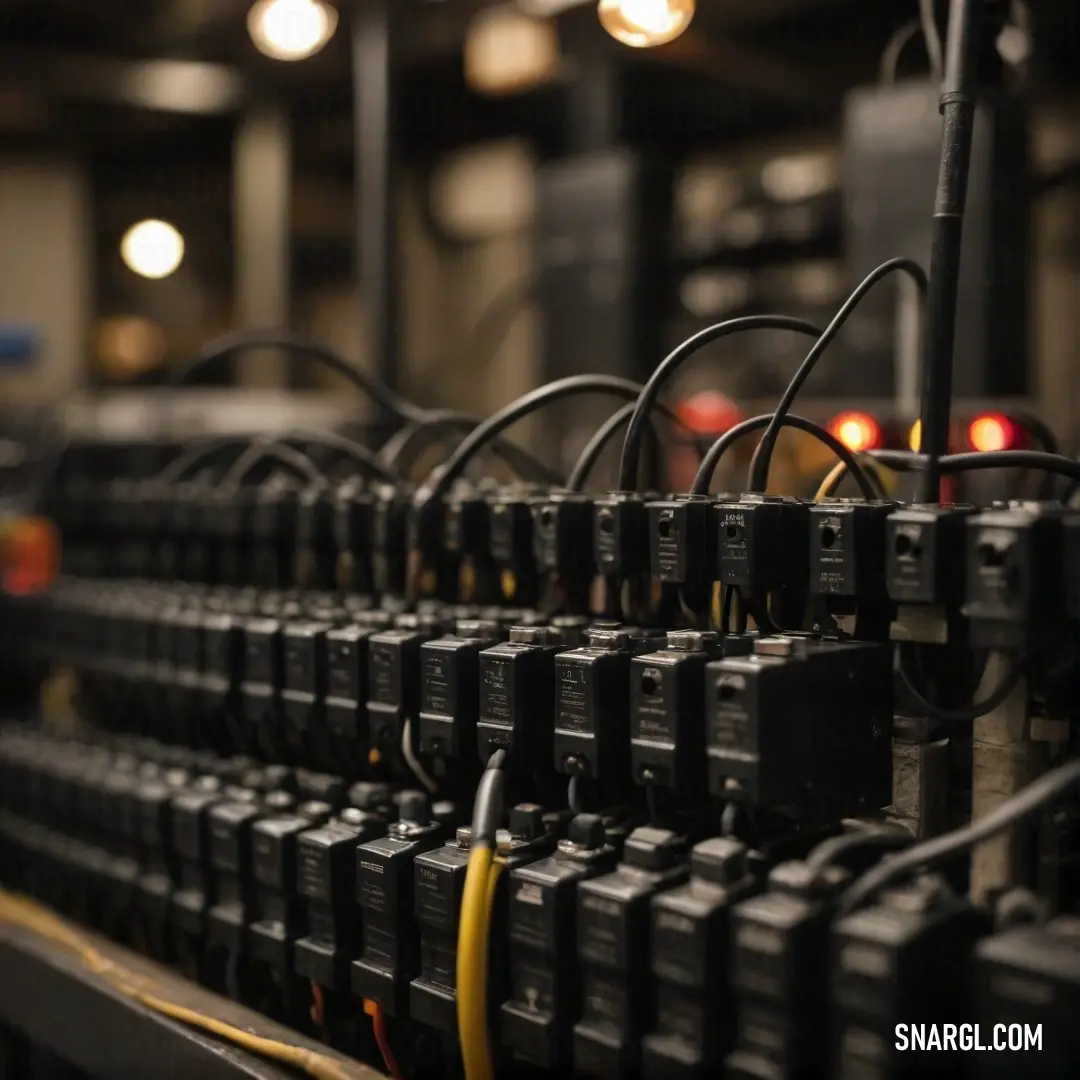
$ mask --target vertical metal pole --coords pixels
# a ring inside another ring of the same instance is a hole
[[[237,322],[241,328],[254,329],[285,326],[289,318],[290,213],[292,180],[291,155],[291,135],[288,117],[279,108],[261,108],[241,118],[235,138],[234,165],[235,299]],[[289,384],[288,358],[279,350],[256,350],[237,359],[236,381],[251,387],[277,387]]]
[[[394,191],[396,135],[394,0],[357,0],[354,12],[353,41],[353,81],[357,199],[357,252],[359,281],[363,292],[368,332],[368,362],[373,373],[390,387],[397,388],[399,370],[398,210]]]
[[[584,153],[609,149],[616,144],[620,133],[620,109],[621,105],[617,66],[612,58],[596,50],[586,52],[580,57],[581,71],[579,79],[570,91],[567,106],[568,142],[571,153]]]
[[[940,471],[936,460],[947,453],[951,413],[953,359],[962,234],[975,112],[974,91],[982,0],[951,0],[947,37],[945,74],[940,102],[943,119],[943,143],[935,204],[924,346],[921,414],[922,450],[928,457],[921,496],[928,502],[940,501]]]

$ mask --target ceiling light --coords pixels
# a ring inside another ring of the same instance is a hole
[[[619,42],[635,48],[646,48],[668,43],[679,36],[687,29],[694,15],[696,4],[695,0],[599,0],[598,13],[601,24]]]
[[[124,236],[121,243],[121,255],[126,266],[135,273],[149,279],[162,279],[175,272],[183,260],[185,247],[183,237],[175,227],[161,220],[144,220],[131,227]]]
[[[339,18],[336,8],[320,0],[258,0],[249,11],[247,23],[250,36],[259,51],[274,59],[284,61],[299,61],[312,56],[324,47],[334,34]]]
[[[559,45],[555,28],[550,21],[531,17],[512,5],[502,5],[479,12],[468,25],[464,51],[464,65],[466,81],[475,92],[487,95],[502,95],[518,93],[545,83],[555,75],[559,64]]]

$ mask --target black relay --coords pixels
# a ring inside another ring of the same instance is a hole
[[[302,740],[313,735],[321,737],[325,730],[325,714],[328,685],[328,635],[332,627],[328,623],[316,621],[289,621],[283,629],[283,680],[282,703],[286,727],[296,739]]]
[[[326,638],[327,662],[327,685],[326,720],[328,733],[337,746],[366,748],[370,743],[367,712],[370,637],[386,626],[362,625],[358,621],[328,631]]]
[[[821,979],[827,969],[830,943],[829,930],[840,891],[849,880],[847,872],[833,866],[818,873],[802,862],[787,862],[772,869],[767,893],[737,903],[732,913],[730,982],[736,997],[737,1024],[736,1047],[726,1059],[726,1075],[736,1080],[782,1080],[827,1075],[829,1056],[829,994]]]
[[[554,628],[517,626],[510,630],[509,639],[479,653],[480,691],[480,713],[477,727],[479,758],[485,763],[498,748],[506,751],[514,768],[519,763],[551,760],[553,751],[554,659],[562,644]]]
[[[589,580],[596,570],[592,547],[594,512],[594,501],[589,495],[569,492],[554,492],[538,499],[532,504],[533,526],[533,556],[541,572],[553,573],[570,585]]]
[[[323,825],[303,831],[296,837],[297,879],[298,893],[306,908],[306,935],[295,943],[294,961],[297,974],[335,991],[344,991],[349,986],[349,965],[360,949],[360,928],[356,905],[357,847],[385,834],[389,821],[387,806],[390,798],[389,788],[381,784],[359,783],[349,790],[351,806]]]
[[[202,633],[204,653],[204,663],[202,683],[202,705],[210,717],[219,722],[227,715],[232,715],[239,706],[240,679],[243,661],[243,637],[237,619],[227,612],[205,612],[202,616]]]
[[[479,654],[492,646],[502,637],[500,627],[494,622],[463,620],[458,623],[455,633],[424,643],[421,648],[422,687],[419,720],[419,749],[440,759],[477,761],[477,727],[480,703]]]
[[[1021,649],[1037,634],[1042,637],[1059,628],[1064,620],[1066,600],[1062,582],[1063,512],[1059,506],[1028,503],[978,513],[967,520],[967,580],[966,601],[963,611],[970,621],[970,641],[974,648]]]
[[[280,970],[292,970],[294,943],[303,931],[304,906],[298,887],[297,837],[305,831],[324,824],[333,812],[330,803],[307,801],[296,807],[295,811],[260,818],[251,827],[251,854],[253,885],[249,918],[249,950],[253,959],[267,963]]]
[[[381,484],[373,486],[372,553],[372,579],[374,593],[379,596],[400,596],[404,594],[406,562],[406,544],[411,498],[405,490],[395,485]]]
[[[573,1035],[575,1072],[587,1075],[622,1076],[635,1073],[639,1065],[641,1036],[652,1027],[655,1001],[649,974],[650,902],[656,894],[687,881],[686,840],[667,830],[641,826],[626,841],[622,863],[614,872],[579,883],[577,891],[577,954],[582,975],[584,1009]]]
[[[877,904],[840,919],[833,927],[831,982],[834,1028],[834,1076],[858,1075],[879,1080],[953,1074],[960,1064],[955,1051],[905,1052],[896,1048],[896,1035],[901,1026],[913,1024],[940,1025],[970,1023],[970,956],[977,939],[986,931],[986,919],[965,899],[958,898],[939,877],[924,876],[911,884],[883,893]]]
[[[326,589],[334,586],[337,575],[337,546],[335,532],[336,493],[323,483],[307,486],[300,494],[297,521],[297,552],[294,578],[301,587]]]
[[[657,992],[655,1026],[643,1041],[643,1069],[646,1080],[665,1080],[670,1077],[712,1077],[720,1071],[724,1055],[734,1047],[735,1004],[728,982],[730,915],[734,904],[758,891],[758,881],[750,872],[747,849],[739,842],[719,837],[698,843],[691,851],[689,883],[654,895],[651,904],[650,968]]]
[[[601,782],[630,776],[629,691],[631,658],[635,647],[641,652],[644,646],[633,638],[630,630],[598,628],[587,631],[585,646],[559,653],[555,659],[555,703],[554,768],[560,774],[584,776]]]
[[[372,572],[372,547],[371,536],[374,524],[374,498],[360,481],[351,481],[337,486],[334,502],[334,539],[337,552],[336,578],[338,586],[360,595],[369,594],[373,587]]]
[[[966,521],[975,512],[973,506],[915,505],[895,510],[886,521],[887,567],[887,584],[891,600],[902,604],[943,606],[950,610],[958,608],[963,599],[966,576]]]
[[[444,546],[448,552],[461,558],[490,559],[491,539],[489,504],[484,494],[472,487],[457,486],[444,501]]]
[[[511,489],[488,497],[488,534],[491,556],[501,568],[512,570],[524,565],[525,560],[532,558],[533,520],[528,493],[524,490],[517,492]]]
[[[293,797],[284,792],[273,792],[261,800],[254,797],[237,800],[234,795],[249,795],[249,789],[241,789],[209,809],[208,820],[210,847],[210,864],[215,877],[215,901],[208,913],[208,943],[222,946],[234,954],[246,946],[246,924],[252,910],[256,883],[253,872],[252,849],[252,831],[256,822],[267,815],[285,813],[293,808]]]
[[[354,994],[377,1002],[388,1016],[402,1016],[408,1013],[410,983],[420,969],[420,933],[414,909],[414,861],[418,856],[439,846],[446,835],[446,827],[433,819],[428,797],[419,792],[411,792],[399,798],[399,819],[389,826],[384,837],[364,843],[355,852],[358,902],[361,910],[362,935],[359,959],[352,964],[351,979]]]
[[[689,801],[704,793],[706,772],[702,750],[705,726],[704,712],[703,671],[706,663],[720,651],[719,638],[714,632],[680,631],[668,633],[666,650],[633,657],[630,667],[630,723],[632,776],[637,783],[676,790]]]
[[[205,930],[205,915],[216,900],[215,880],[211,865],[208,815],[211,808],[225,797],[221,783],[216,777],[198,777],[191,786],[174,796],[171,803],[172,836],[178,875],[172,897],[173,915],[177,928],[188,935],[201,937]]]
[[[650,570],[649,554],[650,550],[648,513],[644,498],[636,493],[620,492],[595,500],[593,539],[595,564],[597,572],[607,577],[623,578],[648,574]]]
[[[575,955],[565,944],[576,941],[576,896],[579,883],[614,870],[618,856],[617,849],[608,843],[603,820],[595,815],[580,815],[571,822],[567,838],[559,842],[555,854],[510,872],[507,917],[511,983],[509,996],[500,1009],[502,1045],[517,1059],[552,1071],[572,1068],[572,1030],[582,1006],[582,988]]]
[[[252,515],[253,575],[255,584],[265,588],[281,588],[288,582],[292,569],[296,512],[295,502],[297,493],[294,487],[278,479],[259,485]]]
[[[180,723],[184,742],[199,744],[196,720],[200,714],[203,665],[203,643],[201,633],[201,611],[190,596],[186,603],[169,614],[173,665],[171,686],[173,714]],[[122,657],[118,657],[118,662],[123,663]]]
[[[708,715],[707,750],[709,784],[712,795],[750,806],[782,809],[831,819],[887,806],[892,796],[892,750],[893,683],[891,653],[886,645],[867,642],[820,642],[801,637],[785,636],[758,639],[750,656],[725,658],[708,665],[706,691]]]
[[[1062,915],[1044,926],[1023,926],[984,939],[975,949],[972,978],[975,992],[975,1016],[983,1043],[991,1046],[996,1038],[1012,1053],[985,1053],[978,1055],[976,1073],[979,1080],[1023,1080],[1034,1075],[1049,1080],[1073,1080],[1080,1057],[1080,941],[1080,919],[1073,915]]]
[[[217,491],[215,516],[218,522],[221,547],[219,557],[220,576],[224,584],[238,587],[248,584],[251,567],[252,551],[252,519],[256,497],[255,489],[247,485],[235,485]],[[173,576],[166,570],[162,576],[167,578]],[[167,548],[167,542],[162,542],[162,548]]]
[[[457,951],[458,925],[461,920],[461,900],[469,858],[471,829],[458,829],[455,838],[442,847],[415,857],[416,920],[420,926],[420,971],[409,989],[409,1014],[414,1020],[451,1035],[457,1033]],[[498,846],[507,873],[552,853],[557,837],[539,806],[525,803],[511,809],[506,832],[500,831]],[[493,903],[488,999],[499,1003],[510,993],[504,937],[498,928],[505,926],[506,893],[505,877],[501,877]]]
[[[810,566],[810,506],[797,500],[778,496],[747,494],[736,500],[723,500],[714,507],[717,554],[717,577],[725,587],[736,588],[744,599],[765,601],[771,593],[788,593],[793,607],[803,605],[807,591]]]
[[[138,866],[135,857],[138,850],[134,798],[134,792],[138,782],[137,761],[126,755],[120,755],[114,760],[110,769],[104,774],[100,788],[99,801],[103,839],[101,874],[107,917],[121,925],[125,924],[133,909]]]
[[[872,633],[887,632],[889,598],[886,579],[886,521],[896,508],[893,503],[837,500],[833,502],[813,505],[810,509],[810,594],[835,601],[839,613],[848,614],[846,609],[858,605],[860,615],[871,615]]]
[[[1080,512],[1065,512],[1062,523],[1064,560],[1063,578],[1065,590],[1066,617],[1073,622],[1080,620]]]
[[[281,692],[284,680],[282,624],[277,618],[251,617],[243,620],[243,670],[241,688],[243,722],[248,736],[256,746],[275,746],[281,725]]]
[[[411,616],[411,623],[375,634],[369,640],[369,686],[368,715],[370,743],[383,755],[392,755],[401,745],[405,722],[416,722],[421,700],[421,646],[435,635],[434,627]]]
[[[171,801],[190,778],[184,770],[174,769],[141,778],[134,793],[137,819],[137,834],[143,854],[140,875],[137,884],[136,901],[146,920],[158,935],[168,923],[171,892],[179,871],[171,824]]]
[[[649,554],[651,577],[665,584],[704,585],[711,583],[717,577],[716,556],[716,517],[712,510],[712,498],[704,495],[684,495],[662,501],[650,501],[647,505],[649,528]]]

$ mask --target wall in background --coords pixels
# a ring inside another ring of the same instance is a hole
[[[23,369],[0,371],[0,384],[6,405],[58,397],[86,380],[91,296],[91,220],[89,186],[85,169],[77,163],[20,160],[0,161],[0,322],[28,325],[41,333],[41,349],[33,364]]]

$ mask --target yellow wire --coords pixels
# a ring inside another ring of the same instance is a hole
[[[371,1080],[373,1072],[364,1066],[341,1061],[316,1051],[256,1035],[193,1009],[168,1000],[153,992],[154,982],[106,958],[81,935],[64,921],[36,903],[0,890],[0,921],[21,927],[74,953],[88,969],[122,994],[155,1012],[211,1034],[250,1052],[301,1071],[314,1080]]]
[[[847,472],[847,466],[845,462],[841,461],[835,465],[822,482],[814,496],[813,501],[817,503],[823,502],[834,494],[836,488]],[[873,472],[883,490],[887,490],[882,475],[880,464],[870,457],[863,455],[857,455],[856,459],[858,463],[864,470]]]
[[[494,1075],[488,1034],[487,991],[488,946],[492,908],[502,861],[494,859],[491,848],[486,845],[473,847],[469,858],[463,892],[458,940],[456,989],[459,1035],[466,1080],[493,1080]]]

